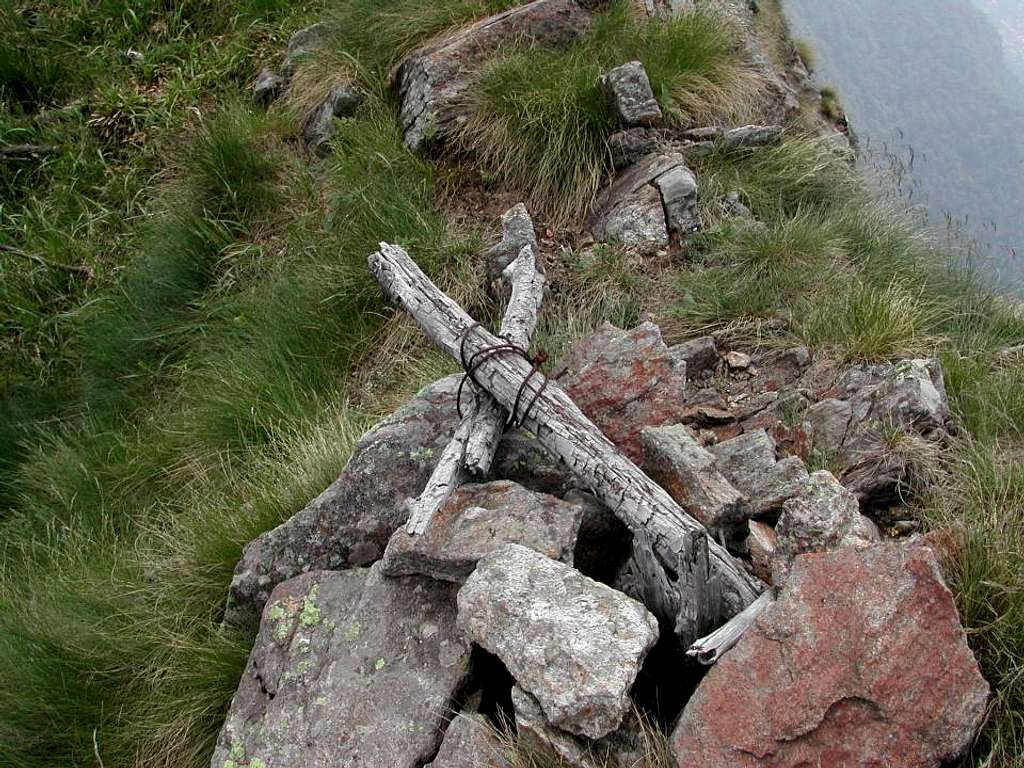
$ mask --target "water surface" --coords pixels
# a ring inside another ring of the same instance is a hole
[[[818,84],[835,86],[868,163],[897,166],[899,186],[905,198],[924,206],[933,227],[966,232],[977,245],[972,261],[1010,292],[1024,295],[1024,12],[1023,0],[783,0],[796,36],[808,40],[816,52]]]

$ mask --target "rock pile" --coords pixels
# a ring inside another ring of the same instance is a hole
[[[898,484],[914,484],[915,469],[904,465],[898,477],[875,472],[869,489],[863,466],[892,466],[867,437],[879,419],[921,441],[942,441],[948,425],[941,370],[933,360],[835,370],[803,350],[724,350],[710,336],[669,347],[655,325],[625,331],[606,326],[572,348],[556,373],[587,414],[755,572],[780,590],[776,599],[687,699],[695,663],[669,649],[672,636],[643,605],[614,588],[630,535],[601,504],[572,488],[572,474],[539,455],[527,434],[506,435],[489,481],[461,487],[418,537],[403,529],[401,500],[417,492],[454,427],[455,376],[434,383],[362,439],[338,482],[293,519],[249,545],[236,574],[226,621],[244,625],[263,612],[255,648],[222,732],[213,766],[419,766],[508,765],[493,725],[511,722],[524,740],[551,750],[575,766],[636,765],[645,743],[631,694],[640,675],[686,705],[672,729],[673,752],[681,766],[939,765],[964,749],[983,715],[988,695],[931,552],[917,540],[887,540],[871,517],[882,520]],[[809,473],[804,460],[837,446],[854,437],[859,461]],[[820,418],[823,403],[844,418]],[[921,666],[922,653],[941,662]]]
[[[434,382],[360,439],[340,478],[294,517],[248,544],[233,576],[224,624],[259,633],[216,747],[212,768],[482,768],[509,768],[501,728],[579,768],[635,768],[643,764],[651,718],[671,733],[672,763],[680,768],[846,766],[937,768],[964,751],[983,717],[988,694],[932,552],[918,539],[898,538],[912,528],[904,501],[932,476],[934,456],[951,429],[941,367],[934,359],[838,367],[803,348],[733,348],[710,335],[669,346],[655,324],[626,329],[604,326],[576,344],[550,375],[615,446],[660,485],[659,496],[703,524],[731,569],[763,590],[719,662],[709,673],[688,655],[654,599],[629,588],[647,557],[660,558],[641,523],[630,529],[527,431],[506,432],[488,472],[457,489],[417,535],[406,530],[407,500],[419,496],[460,422],[455,404],[459,375]],[[622,61],[599,82],[621,126],[610,142],[618,178],[602,193],[587,224],[590,240],[615,243],[646,256],[684,248],[700,226],[699,184],[686,159],[715,144],[736,149],[778,142],[801,80],[776,71],[751,35],[748,52],[770,86],[755,125],[666,128],[642,63]],[[404,141],[418,152],[444,148],[465,118],[464,98],[475,71],[507,40],[525,38],[553,46],[567,46],[591,28],[593,2],[535,0],[458,29],[411,52],[393,73]],[[521,204],[503,216],[501,240],[482,255],[493,288],[524,248],[540,253],[531,218]],[[326,40],[326,29],[316,24],[294,35],[279,70],[260,73],[253,96],[266,104],[287,87],[299,61]],[[318,151],[326,147],[334,117],[353,109],[361,96],[352,85],[337,82],[302,127],[307,142]],[[746,27],[753,24],[752,4],[739,0],[700,0],[723,8]],[[652,17],[695,7],[694,0],[644,0]],[[708,539],[696,524],[680,549],[708,552]],[[727,201],[736,216],[751,216],[737,195]],[[694,572],[698,592],[714,583]],[[661,574],[681,561],[656,563]]]

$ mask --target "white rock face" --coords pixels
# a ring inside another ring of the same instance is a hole
[[[629,693],[645,656],[658,638],[657,619],[640,603],[615,590],[586,577],[569,566],[512,543],[485,556],[458,594],[458,627],[475,642],[500,658],[520,685],[537,700],[551,726],[595,740],[617,729],[630,706]]]

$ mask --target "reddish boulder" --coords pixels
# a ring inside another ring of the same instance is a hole
[[[814,765],[835,768],[935,768],[965,751],[984,715],[989,689],[968,646],[952,597],[943,582],[933,552],[924,546],[879,545],[862,550],[848,548],[798,557],[775,606],[760,617],[732,651],[712,669],[689,702],[672,735],[672,749],[680,768],[807,768]]]
[[[659,328],[648,322],[628,332],[607,324],[574,347],[556,375],[560,383],[581,409],[633,462],[639,462],[643,455],[640,433],[643,428],[680,423],[686,413],[684,401],[687,367],[682,355],[664,345]]]

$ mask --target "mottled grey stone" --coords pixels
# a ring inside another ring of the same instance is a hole
[[[764,429],[746,433],[708,448],[715,458],[715,467],[733,486],[747,497],[755,515],[761,515],[780,508],[785,501],[800,494],[807,485],[808,474],[802,460],[796,457],[788,457],[780,461],[776,459],[776,444]]]
[[[427,764],[424,768],[510,768],[510,764],[505,755],[505,747],[496,737],[486,718],[480,715],[460,713],[450,723],[439,751],[432,763]]]
[[[667,248],[669,244],[669,234],[660,193],[653,185],[644,185],[619,202],[600,221],[593,233],[598,241],[629,246],[648,253]]]
[[[351,114],[362,101],[364,97],[362,92],[351,83],[336,83],[331,88],[326,98],[309,116],[303,126],[303,137],[310,149],[317,154],[324,155],[328,150],[328,144],[333,134],[334,118]]]
[[[622,244],[642,253],[651,253],[668,247],[670,232],[683,237],[701,225],[696,209],[698,194],[696,180],[679,152],[649,155],[621,173],[609,188],[602,192],[588,221],[588,227],[597,241]]]
[[[411,535],[401,528],[393,535],[384,554],[383,567],[388,576],[425,575],[442,580],[463,583],[481,557],[505,544],[521,544],[549,557],[572,565],[575,545],[583,514],[581,507],[548,495],[535,493],[509,481],[496,481],[480,485],[472,484],[459,488],[435,514],[423,534]]]
[[[669,230],[681,238],[698,231],[702,226],[702,219],[698,210],[698,187],[695,175],[685,166],[676,166],[655,179],[655,184],[660,192]]]
[[[519,203],[504,213],[501,218],[502,234],[500,242],[489,248],[484,255],[489,279],[493,283],[500,279],[505,268],[518,257],[523,247],[529,245],[537,255],[539,251],[534,224],[525,204]],[[543,267],[538,260],[538,268],[543,272]]]
[[[642,436],[644,451],[643,466],[648,475],[668,491],[686,512],[699,521],[716,537],[721,534],[730,539],[737,534],[750,516],[751,508],[747,500],[715,467],[715,456],[701,445],[698,440],[684,424],[643,429]]]
[[[483,61],[495,54],[502,45],[519,38],[550,46],[566,46],[581,36],[590,28],[592,16],[574,0],[535,0],[457,29],[410,53],[397,68],[395,81],[400,100],[399,120],[406,146],[415,151],[423,151],[452,137],[464,121],[464,96],[474,84],[472,75]]]
[[[454,375],[429,385],[408,403],[361,438],[341,476],[303,510],[278,527],[259,536],[246,546],[232,579],[225,616],[226,624],[244,627],[256,625],[265,602],[276,585],[306,571],[369,565],[380,557],[391,534],[406,521],[402,501],[421,492],[458,421],[454,400],[460,376]]]
[[[857,498],[828,471],[821,470],[811,474],[801,495],[786,502],[776,528],[778,540],[773,568],[773,582],[778,585],[784,582],[793,561],[798,555],[849,546],[859,547],[871,545],[881,539],[876,525],[859,513]]]
[[[327,35],[328,27],[325,23],[319,22],[297,31],[290,37],[281,69],[282,74],[288,79],[293,75],[300,60],[320,47]]]
[[[723,144],[728,148],[751,147],[757,147],[777,143],[781,138],[784,129],[780,126],[749,125],[727,131],[722,140]]]
[[[499,657],[522,687],[537,699],[550,725],[595,740],[618,728],[630,706],[629,692],[644,658],[658,637],[658,621],[640,603],[526,547],[511,544],[484,556],[458,595],[458,626],[474,641]]]
[[[252,93],[254,101],[259,104],[266,105],[277,99],[284,87],[285,83],[285,79],[269,69],[264,68],[259,74],[253,84]]]
[[[658,132],[647,128],[638,127],[619,131],[611,135],[608,140],[608,147],[611,154],[613,164],[616,171],[621,171],[651,153],[657,151],[662,139]]]
[[[306,573],[277,587],[267,605],[256,642],[222,730],[211,763],[212,768],[261,765],[283,768],[329,765],[362,768],[418,768],[435,753],[454,698],[469,673],[469,647],[455,631],[455,586],[420,578],[384,579],[379,565],[369,570]]]
[[[834,456],[838,454],[844,442],[850,422],[852,411],[850,403],[832,398],[817,402],[808,408],[806,418],[811,425],[812,433],[812,447],[818,453],[825,456]]]
[[[652,90],[650,82],[642,62],[638,61],[631,61],[610,70],[601,77],[600,84],[606,96],[610,101],[619,121],[626,126],[652,127],[662,121],[662,112]]]

